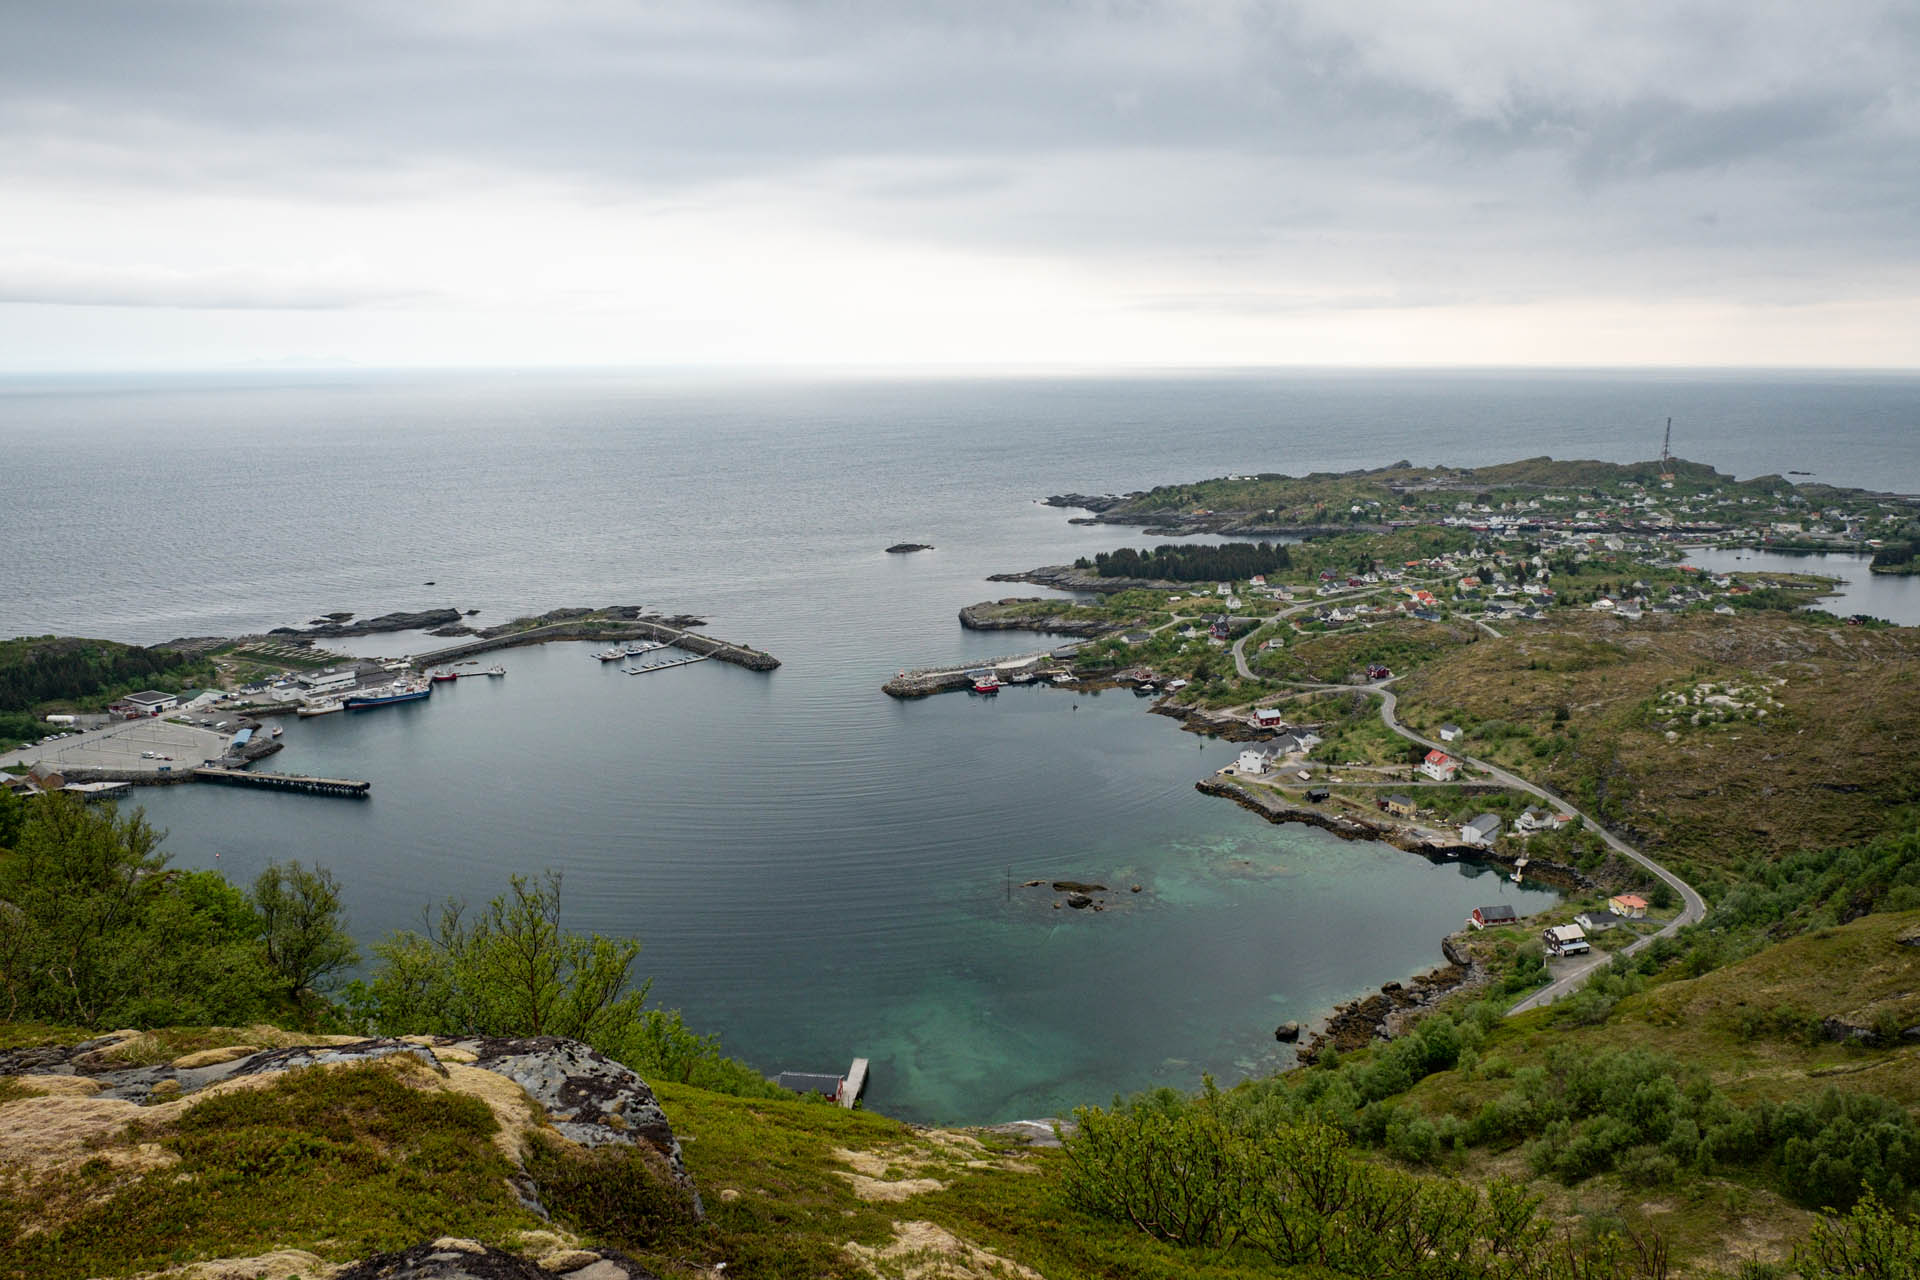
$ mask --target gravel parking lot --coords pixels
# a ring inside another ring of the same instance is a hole
[[[42,765],[63,772],[93,769],[156,773],[163,771],[184,772],[222,755],[231,735],[221,732],[151,718],[115,723],[107,727],[0,756],[0,764]]]

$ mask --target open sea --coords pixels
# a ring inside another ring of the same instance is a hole
[[[1438,941],[1476,905],[1506,899],[1525,911],[1552,899],[1470,864],[1442,864],[1300,828],[1271,826],[1192,787],[1237,750],[1187,734],[1131,696],[1028,689],[896,703],[879,690],[895,669],[1033,650],[1046,638],[962,632],[954,615],[967,602],[1035,590],[983,579],[1120,545],[1126,533],[1072,526],[1042,495],[1129,489],[1243,471],[1344,470],[1406,460],[1474,465],[1543,454],[1628,461],[1657,455],[1665,417],[1675,418],[1675,452],[1744,476],[1804,469],[1831,483],[1920,492],[1920,378],[1891,374],[1607,373],[1265,373],[1026,379],[846,379],[621,373],[307,373],[0,379],[0,634],[75,633],[138,642],[298,625],[332,610],[479,609],[482,624],[565,605],[639,604],[706,617],[711,634],[770,650],[785,664],[766,676],[715,663],[628,679],[571,643],[503,652],[509,679],[444,686],[426,703],[295,723],[269,768],[372,779],[367,803],[188,786],[141,793],[178,863],[248,879],[271,859],[320,861],[340,873],[360,938],[413,925],[430,899],[492,897],[514,871],[562,870],[570,926],[640,937],[655,999],[763,1070],[841,1071],[854,1055],[873,1059],[872,1106],[907,1119],[963,1123],[1055,1114],[1129,1090],[1270,1071],[1292,1060],[1272,1027],[1439,962]],[[1865,611],[1920,624],[1917,581],[1874,581],[1853,560],[1831,567],[1874,593]],[[1094,880],[1122,890],[1106,913],[1066,911],[1026,879]],[[403,634],[349,642],[352,652],[399,655],[441,643]],[[885,555],[901,540],[934,543],[931,553]]]

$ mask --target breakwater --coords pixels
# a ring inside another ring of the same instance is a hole
[[[661,623],[637,620],[580,619],[545,625],[490,637],[480,637],[409,657],[415,666],[431,666],[499,649],[564,640],[629,640],[639,638],[664,643],[686,651],[756,671],[772,671],[781,665],[778,659],[762,651]]]
[[[1060,649],[1009,657],[974,661],[965,665],[900,670],[882,686],[883,691],[896,698],[909,699],[945,692],[970,688],[972,684],[971,672],[990,669],[1003,678],[1013,675],[1037,673],[1052,666],[1078,646],[1066,646]]]

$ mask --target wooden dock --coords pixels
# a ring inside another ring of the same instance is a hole
[[[205,765],[192,770],[193,776],[200,779],[227,784],[350,798],[366,798],[370,790],[370,781],[324,778],[272,773],[260,773]]]
[[[869,1060],[865,1058],[854,1058],[840,1089],[837,1099],[840,1106],[847,1109],[853,1109],[866,1089],[869,1071]]]

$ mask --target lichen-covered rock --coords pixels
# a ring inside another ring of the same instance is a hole
[[[671,1126],[646,1082],[629,1068],[578,1042],[551,1037],[517,1038],[479,1038],[435,1040],[473,1055],[472,1065],[512,1079],[544,1110],[557,1132],[584,1146],[645,1143],[665,1158],[675,1180],[698,1199]]]
[[[115,1035],[68,1046],[49,1046],[0,1053],[0,1076],[18,1075],[32,1094],[55,1091],[34,1086],[34,1081],[61,1079],[60,1093],[81,1093],[102,1101],[141,1106],[188,1097],[217,1082],[312,1067],[367,1062],[403,1055],[416,1059],[457,1089],[463,1087],[451,1075],[474,1068],[513,1082],[538,1109],[519,1122],[536,1126],[542,1118],[561,1136],[586,1148],[619,1144],[644,1147],[659,1157],[669,1179],[687,1195],[697,1216],[705,1212],[670,1124],[646,1082],[636,1072],[579,1042],[553,1037],[528,1038],[423,1036],[306,1044],[265,1050],[222,1061],[205,1061],[225,1054],[190,1055],[165,1065],[125,1067],[103,1052],[125,1039]],[[514,1187],[528,1207],[544,1214],[532,1183],[520,1178]],[[502,1119],[503,1129],[513,1132],[516,1121],[510,1115]]]
[[[659,1280],[655,1274],[616,1250],[575,1251],[565,1259],[569,1269],[552,1271],[518,1255],[466,1241],[442,1240],[391,1253],[377,1254],[346,1266],[332,1280],[557,1280]]]

